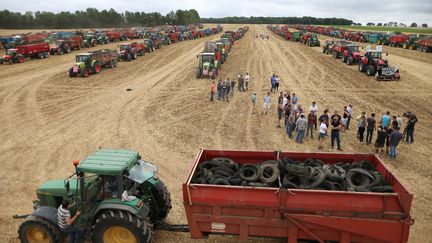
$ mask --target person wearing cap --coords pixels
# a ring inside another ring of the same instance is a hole
[[[69,200],[65,199],[64,198],[61,204],[58,209],[57,216],[58,214],[58,225],[61,231],[69,235],[69,242],[72,243],[76,242],[79,243],[83,242],[83,237],[85,233],[84,229],[78,226],[74,226],[73,224],[80,215],[82,213],[78,210],[74,216],[72,218],[69,209]]]

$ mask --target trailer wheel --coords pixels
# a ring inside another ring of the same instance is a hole
[[[43,57],[43,53],[38,53],[37,57],[40,59],[43,59],[44,55]]]
[[[131,213],[119,210],[108,210],[101,213],[97,218],[95,223],[92,227],[93,229],[92,242],[128,242],[147,243],[151,242],[152,238],[152,229],[151,225],[144,220],[140,219]]]
[[[246,181],[250,182],[254,182],[258,180],[259,178],[258,168],[256,165],[252,164],[244,164],[240,169],[240,178],[244,179]]]
[[[49,53],[48,52],[44,52],[44,57],[47,58],[49,57]]]
[[[365,66],[363,62],[364,61],[360,61],[358,66],[358,70],[361,72],[364,72],[365,70]]]
[[[114,66],[115,66],[113,61],[112,60],[110,61],[108,66],[110,67],[108,68],[114,68]]]

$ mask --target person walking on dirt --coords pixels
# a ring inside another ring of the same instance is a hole
[[[387,137],[387,132],[383,130],[382,126],[380,124],[377,129],[377,138],[375,142],[375,153],[379,154],[381,153],[383,148],[384,148],[385,141]]]
[[[406,143],[411,143],[411,145],[414,141],[414,128],[417,121],[418,121],[415,115],[414,114],[410,114],[408,122],[406,128]]]
[[[290,104],[286,103],[284,106],[283,112],[283,116],[285,121],[284,126],[285,124],[285,128],[286,128],[288,124],[288,120],[289,116],[291,113],[291,111]]]
[[[318,106],[317,106],[315,101],[313,101],[311,105],[309,110],[315,117],[315,123],[314,125],[316,131],[317,129],[317,118],[318,118],[317,116]]]
[[[358,129],[357,136],[359,140],[360,143],[363,143],[364,137],[364,132],[366,128],[366,117],[365,112],[361,112],[363,113],[358,117],[357,116],[358,125]]]
[[[350,114],[347,109],[347,106],[344,106],[344,109],[342,117],[342,131],[341,129],[342,133],[346,128],[348,123],[348,121]]]
[[[268,93],[265,95],[263,100],[262,115],[267,115],[267,113],[270,108],[271,101],[270,92],[266,92]]]
[[[254,92],[251,98],[253,108],[252,110],[252,114],[255,114],[256,112],[256,103],[257,99],[256,92]]]
[[[227,92],[227,85],[224,81],[222,84],[222,99],[223,101],[227,100],[225,101],[229,102]]]
[[[239,92],[243,92],[245,91],[244,86],[244,79],[242,74],[240,74],[240,76],[238,78],[238,90]]]
[[[351,104],[349,104],[347,108],[348,114],[349,112],[348,119],[346,125],[346,130],[349,130],[350,122],[353,116],[353,105]]]
[[[288,137],[291,139],[293,138],[292,133],[294,129],[296,120],[296,116],[295,112],[291,112],[291,114],[289,115],[287,124],[286,129]]]
[[[323,121],[325,121],[328,128],[329,126],[329,113],[328,109],[325,109],[323,114],[321,115],[320,115],[319,119],[320,123]]]
[[[227,91],[226,98],[228,102],[228,98],[230,94],[231,90],[230,82],[228,78],[226,82],[225,82]]]
[[[280,80],[278,76],[279,75],[276,75],[275,80],[275,91],[278,91]]]
[[[307,121],[308,121],[307,126],[306,134],[305,136],[307,137],[309,133],[310,130],[311,138],[312,140],[313,138],[313,130],[314,126],[316,123],[316,116],[312,113],[314,112],[310,111],[307,118],[308,118]]]
[[[235,85],[236,83],[234,79],[232,79],[230,84],[231,88],[230,91],[231,89],[230,95],[233,96],[234,94],[235,89]]]
[[[397,126],[393,128],[393,131],[390,136],[390,159],[396,159],[396,154],[397,156],[396,149],[402,139],[402,134],[399,130],[401,129]]]
[[[244,77],[244,81],[246,90],[248,90],[248,88],[250,80],[250,76],[247,71],[246,74]]]
[[[333,150],[335,141],[336,139],[337,146],[337,150],[342,151],[340,144],[340,138],[341,122],[341,118],[335,110],[335,114],[331,116],[331,147]]]
[[[297,132],[296,142],[301,144],[302,143],[303,143],[304,134],[307,126],[307,121],[304,116],[304,114],[302,114],[301,113],[300,118],[297,119],[296,124],[296,130],[298,133]]]
[[[274,92],[275,88],[276,78],[274,73],[270,79],[271,88],[270,92]]]
[[[277,109],[278,119],[278,123],[277,128],[281,128],[280,122],[282,118],[283,110],[284,106],[283,108],[283,92],[280,92],[280,94],[278,98],[278,105]]]
[[[62,203],[61,204],[58,209],[57,215],[58,219],[58,225],[61,231],[64,233],[69,235],[69,242],[73,243],[75,242],[79,243],[83,242],[83,237],[85,233],[84,229],[78,226],[74,226],[73,224],[80,215],[81,213],[82,212],[78,210],[74,216],[75,217],[71,217],[69,209],[69,202],[67,199],[63,199]]]
[[[216,89],[215,84],[215,83],[213,80],[211,86],[210,92],[211,90],[210,97],[210,101],[212,102],[214,101],[215,87]]]
[[[291,99],[294,111],[295,110],[299,109],[298,108],[297,106],[298,98],[294,92],[293,95]]]
[[[220,78],[218,81],[217,88],[218,96],[218,100],[221,100],[222,96],[222,81]]]
[[[375,130],[376,125],[375,114],[376,113],[372,113],[370,117],[368,118],[367,119],[367,124],[366,143],[367,145],[371,144],[372,139],[374,130]]]
[[[327,127],[326,122],[327,122],[326,120],[322,120],[320,126],[320,131],[318,139],[318,148],[319,150],[323,148],[323,144],[325,137],[327,133]]]

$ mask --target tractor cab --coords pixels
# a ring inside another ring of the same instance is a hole
[[[129,43],[124,43],[119,46],[121,52],[127,52],[131,50],[131,44]]]
[[[16,63],[20,63],[24,62],[24,56],[18,53],[18,49],[12,48],[10,49],[8,49],[3,57],[4,58],[0,58],[0,64],[7,63],[11,64]]]
[[[49,180],[36,189],[37,198],[33,203],[34,211],[20,227],[18,231],[21,242],[57,242],[60,237],[57,222],[57,210],[63,200],[67,199],[70,203],[69,209],[73,216],[78,209],[82,213],[75,221],[77,225],[86,229],[88,234],[92,236],[92,242],[118,242],[118,239],[128,239],[128,242],[151,242],[152,234],[151,224],[163,224],[171,207],[171,201],[170,196],[165,186],[159,179],[156,166],[149,162],[143,160],[137,151],[101,149],[90,155],[81,162],[74,161],[75,172],[64,180]],[[32,241],[36,238],[42,238],[46,241]]]
[[[214,63],[215,61],[215,54],[213,53],[201,53],[199,56],[199,62],[200,64],[209,63]]]
[[[10,48],[12,49],[8,49],[6,52],[5,58],[6,56],[15,57],[18,53],[18,49],[14,48]]]
[[[354,44],[354,46],[352,43],[351,45],[347,45],[347,52],[352,55],[353,54],[357,53],[358,55],[359,53],[359,46]]]
[[[76,63],[88,63],[90,62],[92,58],[92,54],[90,53],[84,53],[76,55]]]

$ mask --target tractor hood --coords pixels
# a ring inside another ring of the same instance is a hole
[[[12,58],[11,55],[4,55],[3,58],[5,61],[8,61]]]
[[[84,69],[86,65],[85,64],[84,62],[78,62],[74,64],[73,67],[74,72],[78,72],[76,71],[80,70]]]
[[[49,180],[40,186],[36,191],[37,194],[47,194],[55,196],[67,196],[67,193],[64,180]],[[75,194],[76,193],[77,185],[77,180],[69,180],[70,184],[70,192],[74,193]]]

